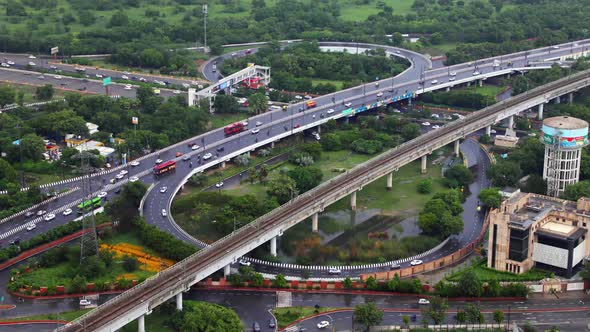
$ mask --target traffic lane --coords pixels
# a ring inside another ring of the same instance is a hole
[[[63,325],[58,323],[31,323],[29,324],[2,325],[2,331],[11,332],[13,331],[18,332],[48,332],[53,331],[57,328]]]
[[[269,320],[273,319],[272,315],[267,311],[275,307],[277,299],[275,292],[235,292],[219,290],[220,291],[213,291],[193,289],[184,295],[184,300],[193,300],[219,304],[232,309],[236,311],[246,330],[250,331],[254,322],[258,322],[262,331],[274,331],[274,329],[269,327]]]

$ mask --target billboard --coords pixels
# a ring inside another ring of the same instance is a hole
[[[138,123],[138,117],[132,117],[132,123],[133,125],[137,125]]]
[[[53,55],[57,54],[58,52],[59,54],[59,48],[57,45],[56,47],[52,47],[50,50],[50,54]]]
[[[544,124],[542,127],[543,136],[542,139],[543,143],[550,145],[557,144],[556,140],[559,136],[560,140],[559,145],[565,148],[571,148],[582,147],[588,144],[588,128],[562,129],[555,128]]]
[[[103,79],[103,86],[107,86],[111,84],[112,82],[112,81],[111,77],[107,77]]]

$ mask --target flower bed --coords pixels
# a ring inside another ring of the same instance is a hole
[[[141,269],[152,272],[158,272],[172,266],[175,262],[171,260],[162,258],[155,256],[150,255],[144,252],[142,248],[138,246],[126,243],[119,243],[114,245],[105,244],[101,244],[101,249],[105,250],[110,250],[114,252],[117,258],[127,255],[135,257],[141,264]]]

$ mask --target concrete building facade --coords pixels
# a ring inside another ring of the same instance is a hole
[[[557,274],[568,277],[573,275],[576,269],[590,253],[590,247],[587,243],[587,232],[590,225],[590,198],[581,198],[576,202],[536,194],[517,192],[503,202],[499,208],[491,211],[489,217],[490,222],[488,248],[488,267],[501,271],[516,273],[524,273],[534,266],[553,271]]]

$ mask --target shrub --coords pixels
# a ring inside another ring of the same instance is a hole
[[[432,186],[432,181],[429,179],[423,179],[418,183],[417,188],[418,193],[423,194],[427,194],[431,193],[433,189]]]
[[[129,255],[125,255],[122,260],[123,264],[122,265],[124,269],[128,272],[132,272],[138,269],[139,265],[139,263],[137,259],[136,258]]]

